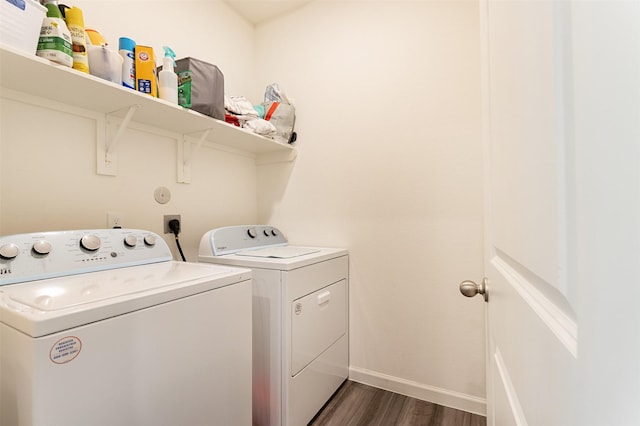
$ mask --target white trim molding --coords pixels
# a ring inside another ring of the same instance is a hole
[[[507,281],[518,293],[570,353],[577,359],[578,351],[578,327],[576,322],[571,318],[559,307],[554,302],[548,298],[517,271],[499,256],[494,256],[491,261],[495,268],[505,277]]]
[[[425,401],[476,414],[486,416],[486,399],[475,396],[415,382],[369,370],[351,366],[349,369],[349,379],[353,381]]]
[[[502,387],[505,391],[516,426],[528,426],[522,407],[516,393],[505,363],[499,350],[497,347],[494,356],[495,364],[502,383]]]

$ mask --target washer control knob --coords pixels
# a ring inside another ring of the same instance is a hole
[[[257,232],[255,228],[249,228],[247,231],[248,236],[253,239],[257,237]]]
[[[271,229],[271,235],[275,237],[278,236],[278,233],[276,229]]]
[[[127,235],[124,239],[124,243],[126,247],[130,247],[132,248],[136,246],[137,244],[137,237],[133,235]]]
[[[97,251],[101,245],[101,241],[99,237],[93,234],[87,234],[82,237],[80,241],[80,246],[84,249],[90,251]]]
[[[51,243],[45,240],[38,240],[33,244],[32,248],[33,252],[34,252],[39,255],[47,255],[50,253],[52,248]]]
[[[19,247],[12,243],[8,243],[10,244],[5,244],[1,246],[0,247],[0,258],[8,260],[14,259],[19,253]]]
[[[155,245],[156,241],[156,237],[152,235],[148,235],[144,237],[144,243],[148,246],[152,247]]]
[[[266,237],[270,237],[272,235],[270,231],[268,229],[264,229],[264,231],[263,232]]]

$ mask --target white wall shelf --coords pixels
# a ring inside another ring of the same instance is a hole
[[[257,158],[279,156],[295,159],[295,148],[290,145],[281,143],[244,130],[224,122],[151,96],[126,88],[91,75],[85,74],[38,57],[34,55],[28,55],[5,46],[0,46],[0,86],[15,91],[104,114],[105,118],[118,115],[136,109],[132,116],[132,121],[183,135],[183,141],[200,134],[206,134],[206,141],[255,154]],[[116,145],[105,139],[104,143],[108,147],[110,156],[115,156]],[[115,174],[107,167],[104,173],[98,170],[99,174]],[[190,161],[180,163],[190,166]]]

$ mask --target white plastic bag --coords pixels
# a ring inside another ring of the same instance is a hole
[[[266,87],[265,96],[265,102],[262,104],[265,109],[265,120],[270,121],[275,127],[278,134],[273,138],[283,143],[293,144],[297,138],[297,134],[294,130],[296,113],[295,108],[291,103],[286,95],[279,88],[276,82]]]

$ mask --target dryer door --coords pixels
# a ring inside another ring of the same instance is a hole
[[[347,291],[346,280],[342,280],[310,294],[293,301],[291,306],[292,330],[292,349],[291,376],[293,377],[309,364],[347,332]]]

